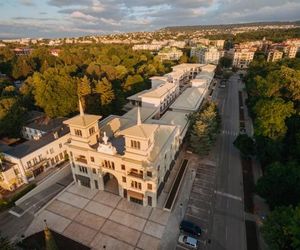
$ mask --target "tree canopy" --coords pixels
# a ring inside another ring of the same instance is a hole
[[[190,145],[194,151],[200,155],[205,155],[209,153],[211,147],[215,142],[220,129],[220,119],[217,108],[216,104],[213,102],[207,102],[201,108],[198,112],[196,112],[189,117],[191,129],[190,134]]]

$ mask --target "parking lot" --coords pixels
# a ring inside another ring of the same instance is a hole
[[[198,249],[203,249],[208,239],[207,234],[209,227],[212,211],[212,203],[214,191],[216,168],[215,164],[199,164],[196,169],[196,174],[191,193],[189,199],[187,208],[184,217],[184,219],[192,222],[200,226],[202,230],[202,234],[199,240],[199,245]],[[177,249],[190,249],[186,246],[179,243],[178,242]]]

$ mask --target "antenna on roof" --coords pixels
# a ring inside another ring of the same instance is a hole
[[[137,115],[137,125],[141,125],[142,122],[141,121],[140,106],[138,106]]]

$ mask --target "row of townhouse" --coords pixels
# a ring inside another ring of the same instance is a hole
[[[151,80],[152,88],[143,91],[133,95],[127,98],[132,105],[146,107],[151,107],[156,108],[160,111],[158,115],[163,114],[173,101],[177,98],[180,93],[180,91],[190,80],[195,78],[196,74],[200,72],[201,68],[201,64],[180,64],[172,67],[173,71],[160,77],[152,77]]]
[[[199,108],[205,95],[205,90],[208,86],[200,87],[189,87],[176,97],[174,103],[169,103],[165,113],[160,114],[160,106],[149,106],[149,100],[143,99],[139,100],[138,105],[122,116],[112,115],[102,120],[100,116],[85,114],[80,104],[80,114],[63,122],[70,128],[70,139],[66,144],[70,158],[72,173],[76,184],[90,188],[109,191],[136,203],[156,207],[161,193],[174,165],[178,152],[187,131],[188,123],[187,115]],[[170,91],[170,84],[177,86],[177,83],[166,82],[160,83],[159,87],[168,86],[166,90]],[[157,93],[157,99],[164,98],[159,91],[150,90],[153,97]],[[152,78],[152,85],[157,88],[157,82],[162,79]],[[207,67],[208,72],[215,68],[215,66]],[[143,92],[136,96],[143,96]],[[200,71],[196,74],[199,78]],[[191,69],[196,65],[190,65]]]

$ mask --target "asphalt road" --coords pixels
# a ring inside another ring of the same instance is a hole
[[[239,130],[238,90],[240,89],[240,84],[238,75],[234,74],[229,80],[225,88],[218,88],[214,96],[218,103],[220,112],[222,119],[222,130],[216,146],[217,174],[215,190],[215,195],[211,225],[211,243],[207,245],[208,249],[215,250],[246,250],[246,238],[244,217],[243,188],[242,169],[238,150],[233,146],[233,142],[238,134]]]
[[[71,174],[61,179],[48,188],[35,195],[24,202],[24,204],[21,204],[19,209],[22,215],[21,217],[17,217],[13,215],[6,211],[0,214],[0,230],[2,235],[7,237],[13,241],[18,240],[25,231],[32,221],[35,213],[55,196],[63,189],[73,181],[72,175]]]

